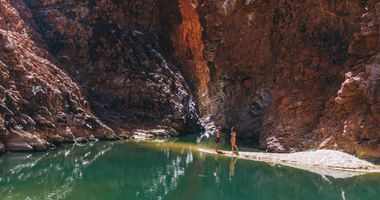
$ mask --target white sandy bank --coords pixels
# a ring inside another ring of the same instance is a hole
[[[331,176],[335,178],[345,178],[368,173],[380,173],[380,166],[371,163],[364,160],[359,159],[354,156],[339,151],[329,150],[317,150],[315,151],[309,151],[293,153],[273,153],[251,152],[240,152],[239,158],[243,159],[259,161],[289,166],[301,169],[306,170],[323,175]],[[200,152],[216,154],[215,150],[203,149],[199,149]],[[237,156],[229,152],[225,151],[221,151],[221,155],[230,156]]]

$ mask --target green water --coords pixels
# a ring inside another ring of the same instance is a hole
[[[287,200],[304,199],[308,200],[335,199],[353,200],[380,199],[380,174],[372,174],[345,179],[336,179],[315,174],[306,171],[280,166],[273,166],[265,163],[233,159],[219,156],[202,154],[197,151],[198,146],[188,142],[133,142],[120,141],[116,142],[99,142],[93,145],[83,146],[68,145],[45,152],[21,154],[9,153],[0,156],[0,199],[104,199],[108,200],[119,199],[171,199],[175,200],[190,199],[213,199],[217,200],[232,199],[261,199],[265,200],[278,199]]]

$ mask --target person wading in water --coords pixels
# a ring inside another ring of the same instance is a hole
[[[220,135],[220,130],[218,127],[215,132],[215,149],[216,153],[219,153],[218,148],[219,150]]]
[[[230,142],[231,142],[232,153],[234,153],[234,147],[236,150],[236,154],[239,155],[239,151],[237,146],[236,143],[236,132],[234,127],[232,127],[231,130],[231,138]]]

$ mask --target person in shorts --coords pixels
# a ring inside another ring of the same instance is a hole
[[[218,149],[219,151],[219,144],[221,136],[220,130],[218,127],[215,131],[215,150],[218,154],[219,153]]]

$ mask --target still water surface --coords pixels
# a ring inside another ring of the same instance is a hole
[[[200,146],[190,142],[169,141],[161,142],[133,142],[120,141],[116,142],[99,142],[92,145],[83,146],[67,145],[46,152],[30,153],[8,153],[0,156],[0,199],[20,200],[25,199],[107,199],[170,199],[177,200],[184,199],[221,200],[228,199],[293,200],[297,199],[314,200],[328,199],[359,200],[375,200],[380,199],[380,174],[372,174],[344,179],[335,179],[301,170],[258,162],[239,160],[220,156],[201,154],[196,149]]]

